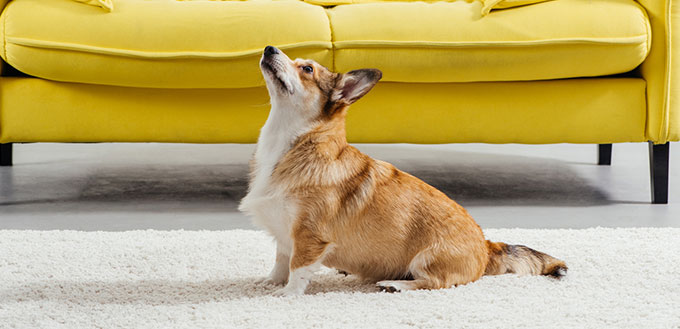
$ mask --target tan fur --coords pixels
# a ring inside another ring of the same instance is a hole
[[[344,118],[346,111],[342,109],[331,119],[320,124],[316,129],[300,138],[290,152],[279,162],[273,176],[273,182],[282,185],[299,204],[301,211],[294,232],[295,245],[290,269],[313,263],[326,244],[334,243],[334,250],[322,261],[325,266],[339,268],[371,280],[379,280],[403,278],[409,274],[411,260],[419,253],[428,260],[416,275],[428,279],[417,288],[441,288],[474,281],[482,275],[488,261],[487,247],[481,230],[464,209],[433,187],[385,162],[372,159],[346,143],[344,131]]]
[[[486,241],[481,229],[465,209],[438,190],[415,177],[399,170],[389,163],[371,158],[347,143],[345,133],[345,121],[348,105],[356,101],[342,98],[353,85],[342,86],[343,75],[331,72],[315,62],[297,60],[290,65],[314,65],[314,75],[300,73],[299,78],[310,99],[320,99],[318,112],[313,119],[314,124],[310,130],[297,138],[290,149],[276,165],[271,176],[271,184],[277,190],[285,191],[287,199],[296,204],[298,211],[292,230],[293,249],[290,264],[290,271],[320,262],[326,266],[336,268],[372,281],[389,280],[394,290],[446,288],[475,281],[485,274],[517,273],[536,274],[552,274],[557,266],[566,270],[564,263],[549,256],[524,247],[515,247],[515,254],[508,254],[509,246]]]

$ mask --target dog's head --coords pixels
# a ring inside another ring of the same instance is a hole
[[[344,74],[332,72],[323,66],[312,60],[298,59],[292,60],[276,47],[266,46],[260,64],[263,73],[273,106],[285,108],[290,111],[296,111],[296,114],[312,120],[317,119],[331,118],[338,113],[342,113],[347,106],[353,103],[366,94],[382,77],[381,71],[374,69],[364,69],[351,71]]]

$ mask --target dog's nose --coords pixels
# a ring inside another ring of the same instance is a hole
[[[264,50],[264,55],[267,56],[277,54],[279,53],[279,51],[276,47],[270,46],[266,46]]]

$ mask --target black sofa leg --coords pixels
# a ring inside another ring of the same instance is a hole
[[[12,143],[6,143],[4,144],[0,144],[0,166],[12,166],[12,161],[13,163],[12,156]]]
[[[598,147],[598,165],[611,165],[612,144],[599,144]]]
[[[656,145],[649,141],[650,176],[652,199],[652,204],[668,204],[669,171],[669,160],[670,144],[668,143]]]

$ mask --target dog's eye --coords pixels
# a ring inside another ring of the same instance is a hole
[[[311,66],[303,66],[301,67],[304,72],[309,74],[312,73],[313,73],[313,67]]]

